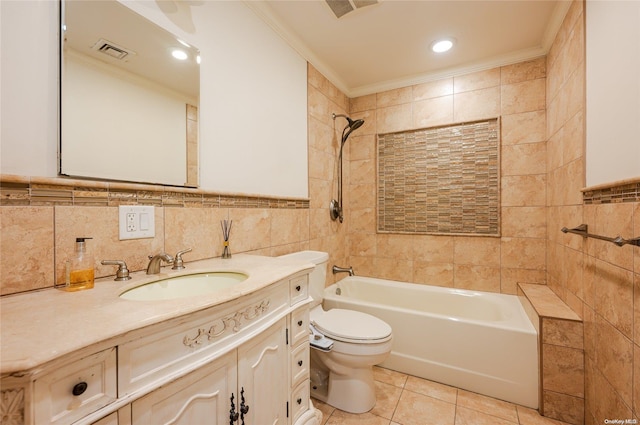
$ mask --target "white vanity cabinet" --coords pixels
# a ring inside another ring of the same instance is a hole
[[[132,403],[132,425],[166,424],[187,425],[200,424],[223,425],[230,424],[230,415],[236,413],[238,424],[287,424],[287,414],[288,388],[283,377],[287,375],[287,356],[285,319],[281,319],[269,329],[237,349],[213,361],[193,372],[150,393]]]
[[[229,423],[229,402],[228,393],[236,391],[237,369],[237,357],[234,351],[175,381],[161,387],[132,403],[131,408],[131,425],[168,424],[184,425],[199,424],[209,424],[213,425]]]
[[[308,342],[309,304],[307,274],[300,271],[292,277],[273,283],[251,293],[211,307],[133,330],[110,340],[79,350],[66,363],[58,359],[33,370],[2,376],[2,417],[13,425],[68,424],[104,425],[213,424],[261,425],[266,424],[297,425],[319,425],[309,399],[309,347]],[[15,402],[9,407],[5,402],[13,393]]]

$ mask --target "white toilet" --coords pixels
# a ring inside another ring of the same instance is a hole
[[[309,276],[309,291],[313,300],[310,313],[310,321],[312,333],[310,337],[311,348],[311,396],[341,410],[353,413],[363,413],[372,409],[376,401],[372,366],[384,361],[390,353],[392,345],[392,329],[387,323],[371,315],[351,310],[339,309],[323,310],[322,301],[326,278],[328,254],[324,252],[312,251],[300,251],[283,257],[298,259],[303,262],[317,265]]]

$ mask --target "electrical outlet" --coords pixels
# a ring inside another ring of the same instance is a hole
[[[133,239],[150,238],[155,236],[154,206],[119,206],[119,240]]]
[[[137,230],[136,223],[136,214],[134,213],[128,212],[130,213],[126,213],[126,231],[129,232],[134,232]]]

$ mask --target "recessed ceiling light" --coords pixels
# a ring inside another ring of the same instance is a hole
[[[445,38],[447,39],[442,39],[434,41],[431,46],[432,51],[436,53],[441,53],[445,52],[449,50],[453,47],[454,43],[454,40],[450,38]]]
[[[187,53],[182,50],[176,49],[175,48],[172,52],[172,56],[176,59],[181,60],[186,60],[188,57]]]

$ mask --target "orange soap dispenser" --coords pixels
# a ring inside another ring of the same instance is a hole
[[[66,284],[62,289],[69,291],[74,291],[93,288],[94,286],[94,258],[87,252],[86,245],[86,240],[93,238],[84,237],[80,238],[76,238],[76,243],[74,256],[66,262]]]

